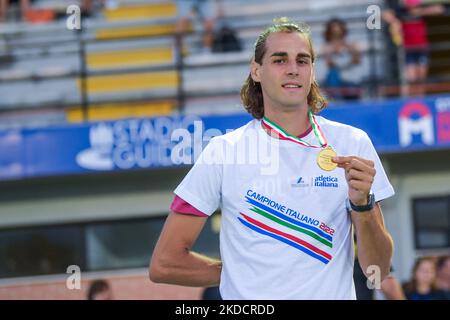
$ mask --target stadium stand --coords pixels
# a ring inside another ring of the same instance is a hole
[[[113,5],[105,6],[83,20],[81,32],[67,30],[65,10],[69,1],[43,1],[33,3],[34,10],[53,10],[59,19],[45,24],[13,23],[2,25],[0,48],[0,94],[1,128],[57,124],[65,122],[95,120],[115,118],[169,114],[173,112],[202,113],[236,112],[239,104],[238,93],[241,80],[246,76],[254,38],[260,29],[277,16],[285,16],[310,23],[317,55],[316,71],[319,82],[325,77],[326,67],[321,55],[324,23],[332,16],[339,17],[347,22],[349,31],[348,38],[359,45],[362,55],[361,63],[353,70],[355,81],[360,84],[363,91],[362,99],[400,94],[399,83],[401,77],[393,66],[392,56],[385,54],[395,49],[386,41],[386,34],[378,30],[370,30],[365,27],[367,0],[354,0],[343,3],[328,1],[280,1],[275,4],[270,1],[225,1],[225,15],[218,24],[225,22],[233,27],[242,41],[244,51],[220,54],[205,53],[201,51],[201,30],[192,30],[184,35],[181,52],[175,34],[176,6],[174,1],[115,1]],[[432,59],[428,92],[435,93],[448,89],[449,70],[446,55],[449,47],[445,16],[431,20]],[[214,109],[203,107],[214,96]],[[383,7],[383,0],[372,3]],[[251,15],[253,19],[242,19]]]

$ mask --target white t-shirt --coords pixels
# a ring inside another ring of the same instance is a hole
[[[348,188],[343,169],[337,168],[332,171],[324,171],[317,165],[317,156],[320,150],[299,145],[290,141],[279,140],[267,134],[261,126],[261,121],[255,119],[234,131],[212,139],[174,193],[205,214],[210,215],[220,207],[223,215],[220,236],[220,251],[223,264],[219,291],[224,299],[356,299],[353,278],[353,265],[354,257],[351,219],[345,208],[345,201],[348,195]],[[392,196],[394,191],[386,176],[378,156],[367,134],[362,130],[315,116],[318,123],[330,146],[340,155],[355,155],[375,161],[376,175],[372,188],[376,201]],[[314,145],[318,145],[317,137],[311,132],[303,139]]]

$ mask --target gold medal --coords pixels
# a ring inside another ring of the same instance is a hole
[[[318,166],[322,169],[326,171],[330,171],[334,170],[337,166],[338,165],[330,160],[334,157],[337,156],[336,152],[331,148],[333,147],[328,146],[320,151],[318,155],[317,160]]]

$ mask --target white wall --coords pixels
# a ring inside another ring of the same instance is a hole
[[[173,195],[172,191],[159,191],[155,192],[143,191],[141,192],[124,192],[122,193],[82,195],[39,199],[31,199],[6,202],[1,204],[0,209],[0,227],[13,227],[27,225],[50,224],[54,224],[106,219],[110,220],[120,218],[140,217],[154,215],[159,215],[168,212],[170,204],[173,199]]]

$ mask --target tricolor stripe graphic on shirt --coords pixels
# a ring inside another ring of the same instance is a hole
[[[264,224],[240,212],[244,219],[238,217],[239,221],[247,227],[261,234],[266,235],[280,241],[293,247],[324,263],[326,264],[332,259],[331,255],[316,247],[303,240],[292,235],[278,230]]]
[[[333,240],[332,236],[324,232],[320,229],[314,226],[307,224],[301,222],[289,217],[278,211],[254,200],[247,196],[246,197],[246,201],[251,204],[260,209],[274,216],[292,224],[305,230],[306,229],[317,235],[321,238],[330,242]]]
[[[316,234],[304,228],[302,228],[288,222],[282,220],[273,215],[253,206],[250,210],[261,215],[279,224],[289,228],[296,231],[301,232],[313,238],[331,248],[332,248],[332,243],[323,238]]]

